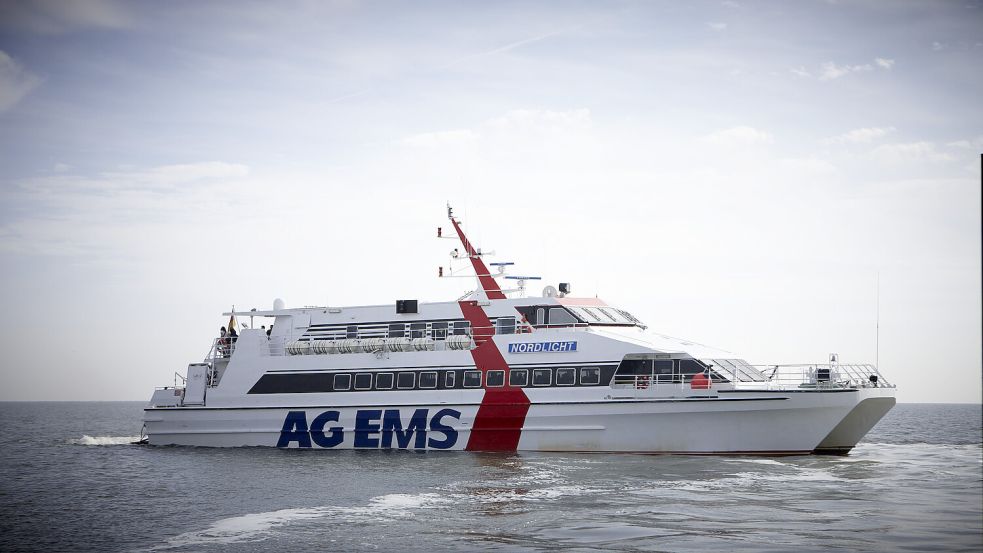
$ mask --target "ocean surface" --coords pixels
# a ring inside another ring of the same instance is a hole
[[[271,449],[217,449],[129,445],[141,429],[142,402],[103,403],[0,403],[0,551],[474,551],[983,551],[983,446],[980,405],[899,404],[849,456],[717,457],[598,454],[492,454],[392,451],[291,451]]]

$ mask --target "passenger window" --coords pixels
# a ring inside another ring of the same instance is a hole
[[[541,325],[546,324],[545,312],[545,308],[539,307],[536,311],[536,324]]]
[[[431,327],[432,337],[436,340],[442,340],[446,339],[447,334],[448,322],[435,322],[431,323]]]
[[[514,334],[515,332],[516,321],[515,317],[501,317],[496,320],[496,334]]]
[[[345,391],[350,389],[351,381],[351,374],[334,374],[333,389],[336,391]]]
[[[445,388],[455,388],[456,373],[453,371],[447,371],[445,374]]]
[[[527,386],[528,382],[528,369],[511,369],[509,375],[509,385],[519,387],[523,386]]]
[[[405,324],[401,323],[394,323],[389,325],[389,338],[403,337],[405,332]]]
[[[472,371],[464,371],[464,377],[463,384],[465,388],[477,388],[481,386],[481,371],[474,370]]]
[[[358,338],[358,329],[357,325],[348,325],[346,332],[346,337],[350,339],[354,339]]]
[[[470,335],[470,321],[453,321],[453,335]]]
[[[580,383],[583,385],[596,385],[600,383],[600,369],[597,367],[585,367],[580,369]]]
[[[421,372],[419,382],[419,388],[424,389],[431,389],[436,388],[437,384],[437,372]]]
[[[489,387],[500,387],[504,386],[505,370],[492,370],[487,372],[486,385]]]
[[[551,369],[533,369],[533,386],[549,386],[551,383]]]
[[[372,373],[359,373],[355,375],[354,388],[356,390],[367,390],[371,389],[372,385]]]
[[[410,323],[410,338],[423,338],[426,333],[426,323]]]
[[[570,386],[575,384],[576,378],[576,368],[558,368],[556,371],[556,384],[560,386]]]
[[[393,385],[393,373],[380,373],[376,375],[376,390],[388,390],[392,389]]]
[[[415,373],[411,372],[401,372],[397,374],[397,389],[411,389],[414,387],[415,379]]]

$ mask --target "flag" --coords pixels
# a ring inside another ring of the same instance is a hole
[[[234,310],[234,304],[232,308],[232,312],[227,328],[229,333],[231,333],[235,328],[236,322]]]

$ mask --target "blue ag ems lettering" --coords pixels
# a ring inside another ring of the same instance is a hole
[[[542,342],[520,343],[512,343],[508,345],[508,353],[530,353],[553,352],[572,352],[577,351],[577,341],[557,341],[555,342]]]
[[[447,416],[459,420],[462,413],[453,409],[442,409],[429,418],[429,432],[427,427],[429,409],[416,409],[405,426],[399,409],[377,410],[358,410],[355,415],[354,434],[354,448],[392,448],[395,435],[397,448],[405,449],[410,447],[411,441],[413,449],[448,449],[454,446],[459,433],[451,426],[443,422]],[[291,411],[287,413],[276,447],[288,447],[295,441],[298,448],[312,448],[312,443],[318,447],[331,448],[340,445],[344,440],[344,427],[332,426],[325,431],[328,422],[340,422],[340,411],[331,410],[320,413],[308,426],[306,411]],[[434,433],[443,434],[443,439],[434,438]]]

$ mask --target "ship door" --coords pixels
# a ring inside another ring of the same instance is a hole
[[[188,367],[185,393],[183,405],[204,405],[206,385],[207,383],[207,373],[210,367],[206,364],[190,364]]]

